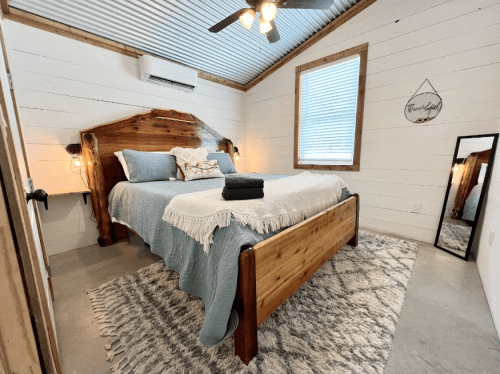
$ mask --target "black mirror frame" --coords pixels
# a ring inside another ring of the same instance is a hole
[[[483,207],[484,199],[488,191],[495,158],[496,151],[499,135],[499,133],[491,133],[493,134],[488,134],[465,136],[459,136],[457,139],[454,156],[450,170],[450,175],[448,184],[443,204],[443,207],[435,239],[434,246],[463,260],[468,261],[469,259],[477,227],[480,215]],[[490,157],[490,161],[487,169],[483,188],[481,192],[477,210],[474,219],[474,221],[466,252],[464,257],[456,253],[438,245],[438,242],[446,209],[446,205],[449,197],[453,176],[453,166],[458,154],[461,139],[479,138],[483,137],[493,137],[493,140]]]

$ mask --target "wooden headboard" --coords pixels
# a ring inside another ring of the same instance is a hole
[[[86,167],[88,186],[91,192],[92,209],[97,221],[99,232],[99,237],[98,241],[101,246],[107,246],[118,240],[128,236],[128,231],[124,226],[111,222],[108,210],[108,202],[107,197],[111,190],[118,182],[127,180],[122,167],[114,153],[126,149],[142,151],[170,151],[173,147],[195,148],[202,147],[212,151],[226,151],[233,159],[234,155],[233,143],[209,127],[194,115],[173,110],[155,109],[151,111],[142,113],[94,127],[80,132],[80,139],[82,147],[82,155]]]

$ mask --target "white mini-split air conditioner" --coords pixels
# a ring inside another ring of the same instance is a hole
[[[140,76],[140,80],[162,86],[174,88],[187,92],[193,92],[197,86],[198,80],[198,71],[164,60],[150,56],[149,55],[139,56]]]

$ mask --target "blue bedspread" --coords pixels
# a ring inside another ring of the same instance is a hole
[[[163,181],[139,183],[121,182],[116,185],[108,196],[110,214],[113,220],[126,224],[139,234],[151,247],[151,251],[165,259],[166,265],[180,274],[179,288],[184,291],[198,296],[204,301],[206,314],[204,323],[200,333],[200,340],[204,345],[211,346],[219,344],[235,330],[238,324],[238,315],[232,308],[236,292],[238,269],[238,259],[241,247],[245,245],[253,245],[270,237],[283,230],[265,234],[260,234],[234,220],[229,227],[215,230],[209,255],[203,251],[202,245],[182,231],[163,221],[162,218],[165,208],[174,196],[182,194],[218,188],[222,189],[225,183],[224,177],[186,182],[180,181]],[[257,174],[246,174],[240,173],[235,175],[246,175],[267,181],[287,177],[283,175]],[[344,188],[341,200],[345,200],[350,193]]]

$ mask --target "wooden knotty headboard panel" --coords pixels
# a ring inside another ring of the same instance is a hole
[[[194,148],[202,147],[212,151],[222,150],[229,153],[232,159],[234,155],[233,143],[219,134],[194,115],[173,110],[155,109],[153,110],[94,127],[80,132],[80,138],[82,146],[82,155],[85,162],[89,188],[91,192],[91,197],[93,212],[96,218],[99,230],[99,237],[98,241],[101,246],[107,246],[128,235],[128,231],[121,225],[112,223],[108,211],[107,195],[118,182],[127,180],[122,167],[114,153],[126,149],[145,151],[168,151],[175,147]]]

